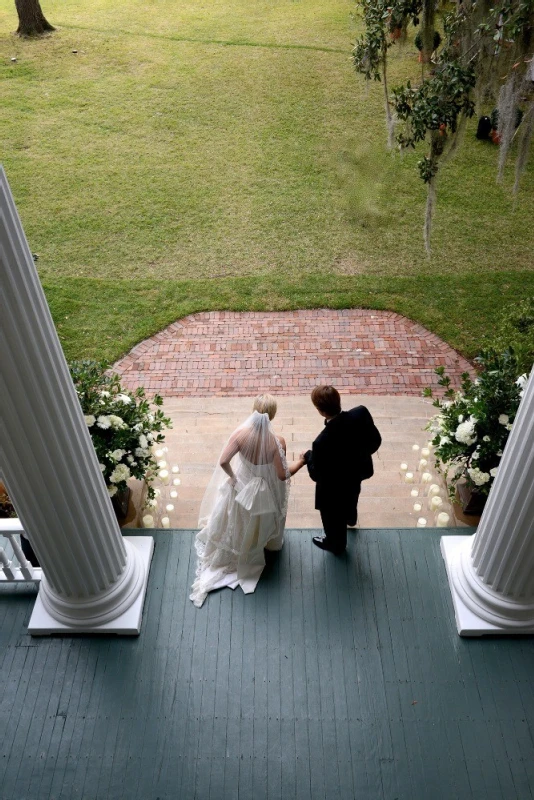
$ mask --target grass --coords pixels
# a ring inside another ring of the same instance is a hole
[[[534,171],[531,163],[514,208],[510,173],[501,187],[495,183],[496,147],[476,141],[471,123],[460,155],[443,170],[430,260],[421,243],[425,190],[414,169],[420,152],[400,157],[386,153],[381,86],[367,86],[353,73],[349,57],[354,34],[351,2],[308,0],[185,2],[127,0],[119,5],[108,0],[42,0],[46,15],[60,30],[37,42],[21,41],[9,33],[17,27],[12,0],[0,0],[1,155],[32,250],[39,254],[38,267],[67,356],[116,359],[138,341],[191,311],[225,308],[237,310],[361,306],[393,309],[421,322],[464,353],[473,357],[503,304],[534,292],[532,267]],[[392,53],[392,83],[417,74],[414,48]]]

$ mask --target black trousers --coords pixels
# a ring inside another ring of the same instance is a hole
[[[21,535],[20,540],[21,548],[25,556],[33,567],[40,567],[40,564],[34,552],[28,539]]]
[[[320,510],[321,518],[326,539],[329,547],[336,552],[342,552],[346,549],[347,539],[347,525],[352,525],[356,524],[357,518],[357,507],[361,485],[358,485],[351,493],[350,500],[345,499],[329,504],[325,504]]]

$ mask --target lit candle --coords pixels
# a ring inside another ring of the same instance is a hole
[[[170,526],[170,522],[169,517],[166,516],[161,519],[161,524],[163,528],[169,528]]]
[[[426,484],[431,482],[432,478],[432,477],[431,473],[425,472],[421,475],[421,479],[422,483]]]
[[[421,504],[416,502],[413,506],[413,510],[417,513],[421,511],[422,510],[422,506]]]
[[[173,499],[175,499],[178,497],[178,493],[176,490],[172,490],[170,493],[170,497]]]
[[[406,483],[412,483],[414,482],[414,478],[413,473],[409,472],[407,472],[405,473],[405,477],[404,479]]]
[[[399,468],[400,476],[403,477],[407,471],[408,470],[408,466],[407,463],[403,462],[404,463],[401,463]]]
[[[176,474],[180,472],[179,467],[176,465],[174,465],[173,467],[172,465],[171,472],[174,474]]]
[[[412,447],[412,452],[413,450],[416,454],[420,449],[420,448],[418,444],[414,444]]]
[[[418,489],[414,488],[415,489],[412,489],[410,494],[411,494],[412,497],[417,497],[418,495]]]
[[[157,465],[159,469],[164,469],[167,467],[167,463],[165,460],[161,460],[157,462]]]
[[[437,514],[436,521],[436,526],[439,527],[447,527],[449,524],[450,519],[449,515],[445,512],[441,512]]]
[[[422,472],[424,472],[427,466],[428,466],[428,462],[426,459],[422,458],[419,462],[418,466],[418,470]]]
[[[427,447],[423,447],[421,450],[421,456],[424,458],[428,458],[430,455],[430,449]]]
[[[148,515],[143,516],[142,521],[144,529],[145,528],[153,528],[154,523],[154,519],[152,515]]]
[[[420,517],[417,521],[417,527],[419,528],[426,527],[427,522],[426,518]]]
[[[443,500],[442,499],[439,495],[434,495],[436,496],[431,497],[429,503],[430,510],[434,512],[438,511],[443,504]]]
[[[162,469],[158,474],[158,476],[161,482],[165,485],[169,484],[169,480],[170,480],[168,471],[166,469]]]
[[[179,478],[175,478],[172,482],[174,486],[179,486],[181,484],[181,480]]]
[[[431,484],[428,490],[428,496],[431,497],[436,496],[440,494],[440,487],[436,484]]]
[[[172,512],[174,509],[174,505],[170,503],[168,504],[167,504],[165,508],[168,513]]]
[[[164,453],[163,449],[159,449],[155,450],[155,456],[157,459],[161,459],[164,457]]]

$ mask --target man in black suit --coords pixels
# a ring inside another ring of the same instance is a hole
[[[303,455],[311,478],[316,482],[315,507],[320,511],[325,536],[313,538],[313,543],[320,548],[338,554],[345,551],[347,540],[347,526],[354,526],[357,521],[357,505],[362,481],[373,476],[372,454],[380,447],[381,437],[367,408],[363,406],[356,407],[346,412],[342,411],[339,392],[332,386],[316,386],[311,393],[312,401],[321,416],[325,417],[325,428],[314,441],[311,449]]]

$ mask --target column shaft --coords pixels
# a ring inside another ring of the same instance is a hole
[[[43,569],[41,596],[50,613],[62,619],[70,617],[97,618],[105,605],[105,619],[111,619],[114,611],[105,599],[107,595],[119,597],[123,606],[139,581],[139,558],[123,541],[61,347],[3,170],[0,170],[0,265],[2,366],[0,377],[0,460],[7,488]],[[89,600],[90,610],[83,605]]]

